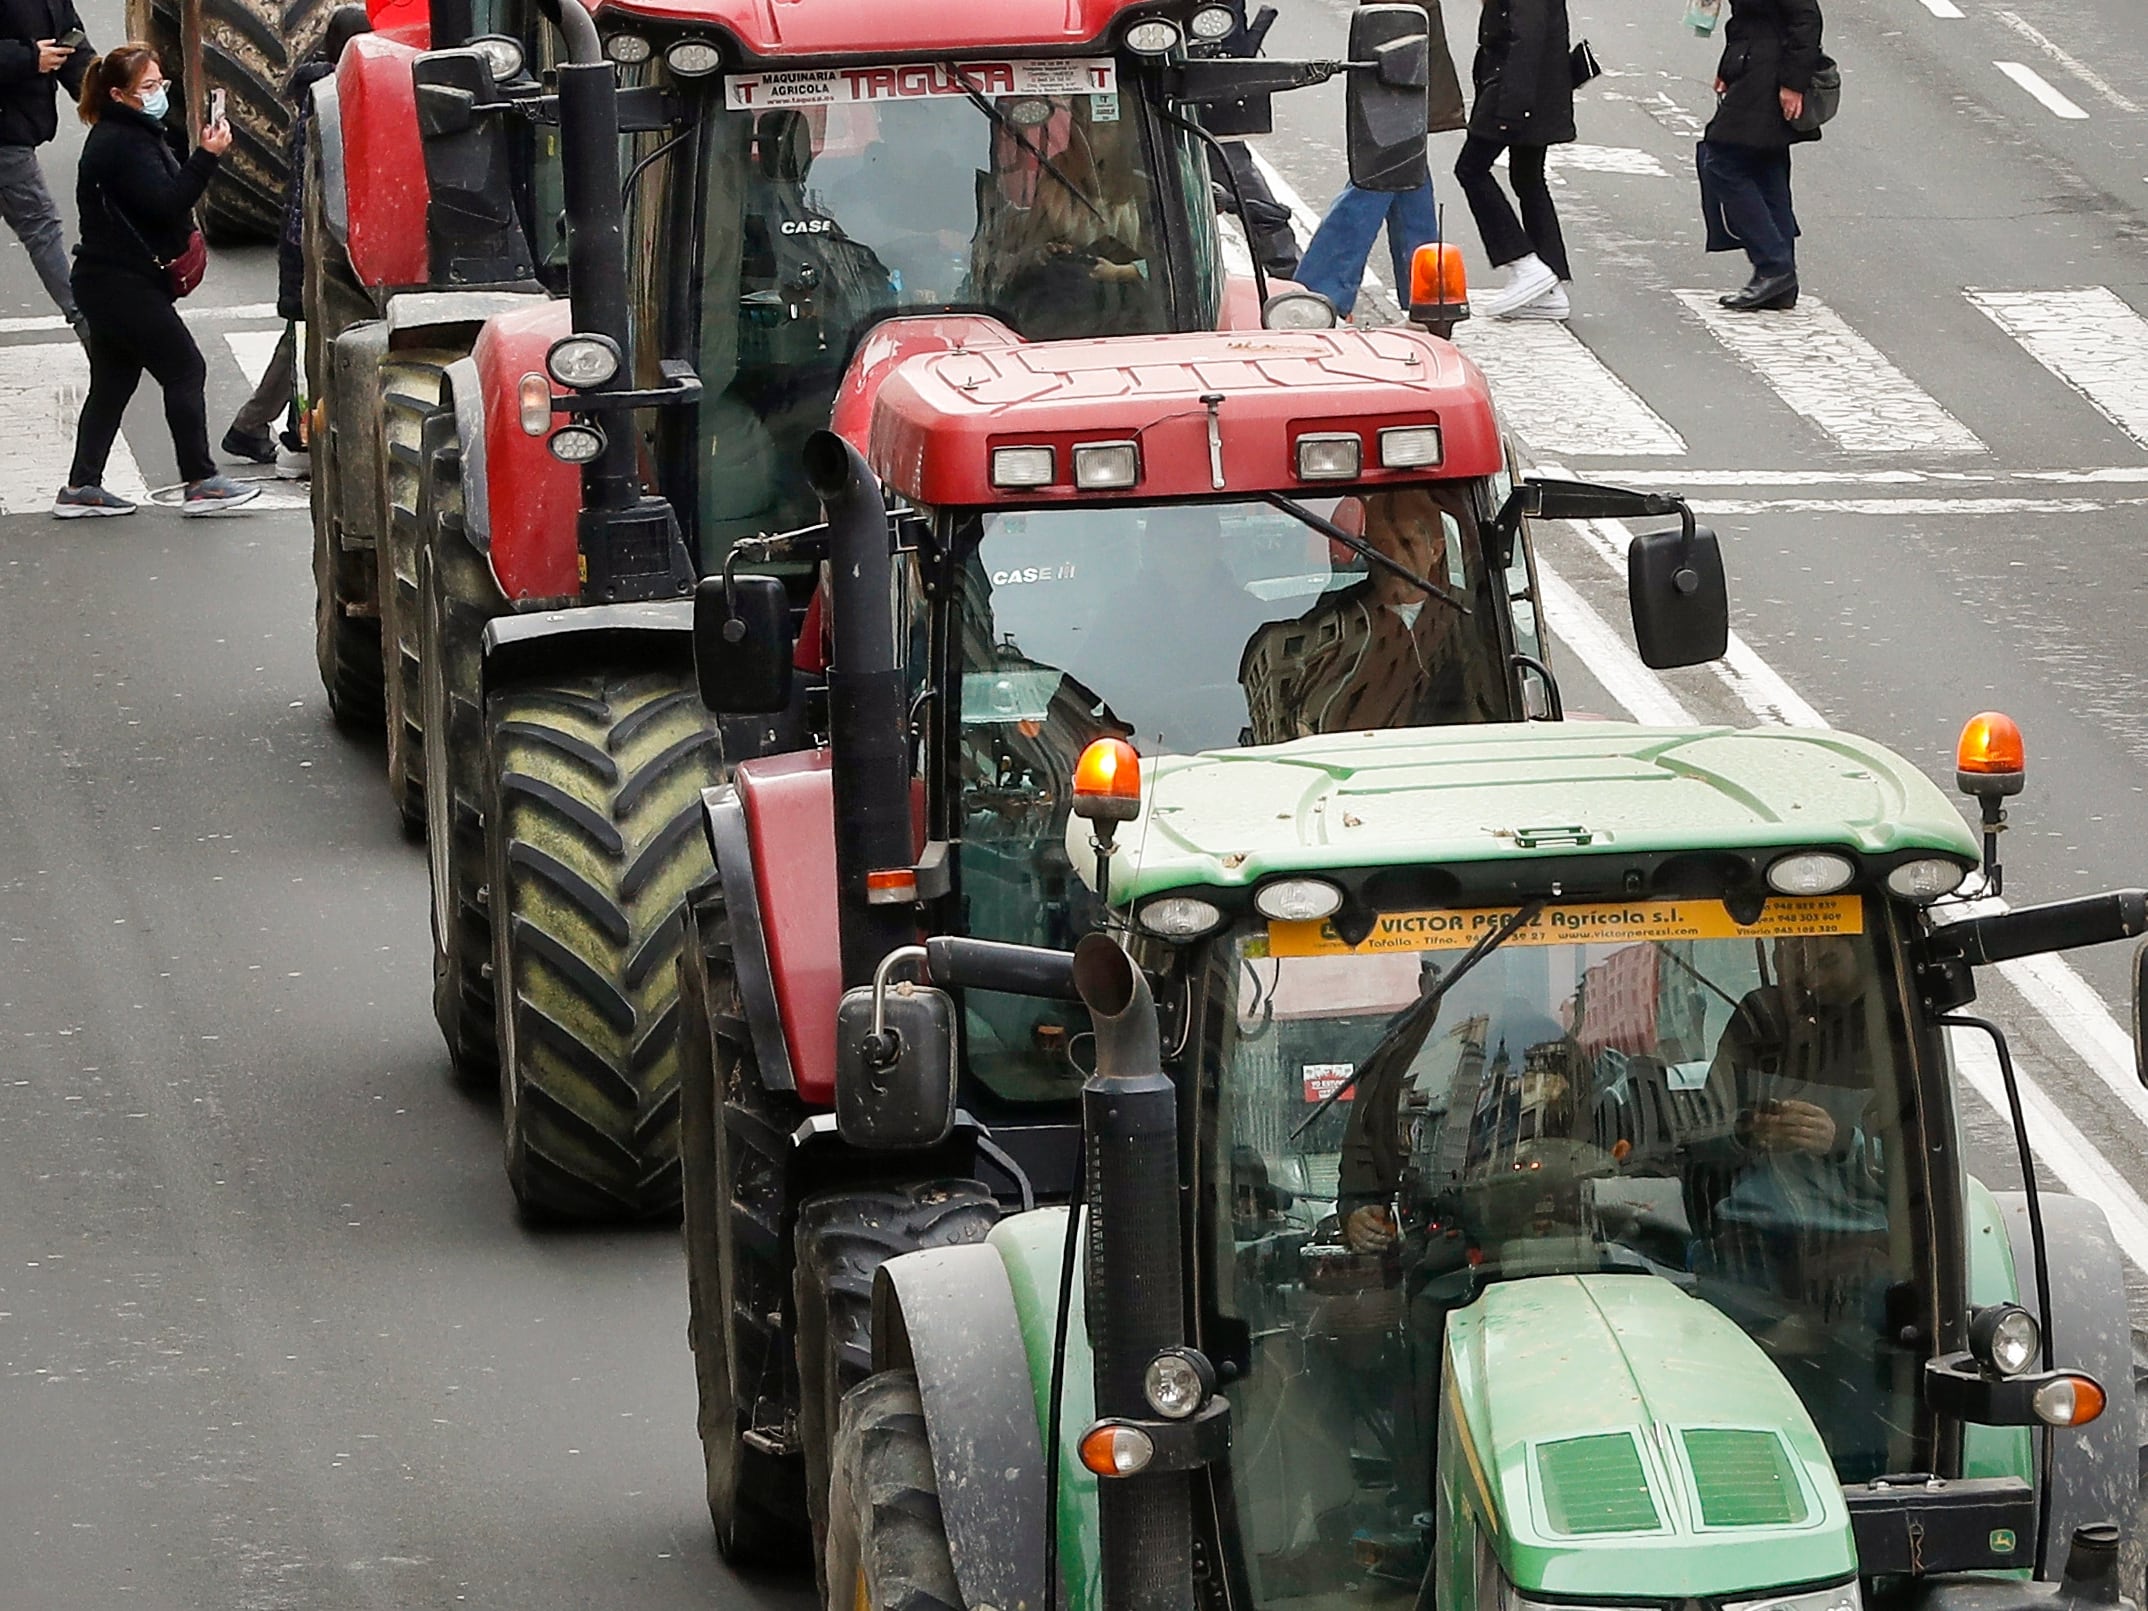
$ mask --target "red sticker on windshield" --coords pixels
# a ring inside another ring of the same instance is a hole
[[[1326,1100],[1342,1088],[1353,1072],[1355,1065],[1346,1063],[1302,1064],[1301,1069],[1304,1098],[1308,1103]],[[1353,1100],[1356,1092],[1353,1088],[1342,1093],[1341,1101]]]

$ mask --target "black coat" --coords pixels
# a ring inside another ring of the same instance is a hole
[[[1568,17],[1565,0],[1483,0],[1473,77],[1477,96],[1468,123],[1469,133],[1520,145],[1543,146],[1571,142],[1576,138]]]
[[[75,251],[76,271],[115,272],[137,276],[170,295],[167,275],[156,259],[168,260],[182,253],[194,228],[192,211],[217,168],[217,156],[201,149],[183,157],[184,141],[176,129],[120,102],[108,102],[85,142],[78,167],[77,194],[80,237]]]
[[[57,90],[63,86],[71,97],[79,94],[82,79],[95,54],[85,42],[53,73],[39,72],[36,40],[57,38],[81,26],[72,0],[0,0],[0,145],[35,147],[51,141],[58,130]]]
[[[1820,138],[1819,130],[1794,130],[1781,112],[1780,90],[1807,91],[1821,60],[1822,16],[1818,0],[1730,0],[1731,16],[1725,27],[1724,52],[1716,74],[1726,89],[1704,135],[1714,143],[1773,150]]]
[[[324,62],[308,62],[293,72],[288,95],[294,113],[287,145],[288,179],[278,244],[279,284],[277,304],[278,316],[291,320],[303,319],[305,178],[313,112],[313,86],[334,74],[334,66]]]

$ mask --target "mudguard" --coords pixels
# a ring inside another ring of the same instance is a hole
[[[595,663],[606,667],[672,665],[691,671],[692,600],[590,606],[501,616],[487,623],[482,641],[483,691],[486,696],[506,680],[538,672],[576,671]]]
[[[833,1105],[837,1009],[842,991],[835,869],[833,779],[828,751],[821,750],[742,761],[732,773],[746,844],[716,850],[728,893],[740,887],[730,880],[732,867],[749,867],[765,957],[767,993],[775,1014],[770,1036],[780,1037],[793,1088],[807,1105],[825,1110]],[[775,1067],[755,1025],[756,1041],[765,1069]],[[742,989],[747,958],[739,956]]]
[[[379,420],[379,370],[389,347],[386,321],[368,320],[344,329],[329,343],[326,426],[331,436],[337,473],[334,483],[341,508],[338,512],[345,548],[374,547],[382,533],[382,490],[385,480]]]
[[[2048,1331],[2055,1368],[2084,1370],[2105,1388],[2109,1401],[2104,1415],[2085,1428],[2052,1432],[2050,1519],[2044,1561],[2045,1573],[2056,1576],[2075,1526],[2099,1522],[2117,1523],[2130,1544],[2139,1532],[2140,1420],[2133,1383],[2133,1351],[2123,1260],[2102,1209],[2086,1199],[2047,1191],[2040,1194],[2050,1267],[2052,1315],[2040,1314],[2025,1196],[2015,1192],[1993,1194],[2007,1227],[2021,1305],[2037,1315]]]
[[[484,429],[485,413],[483,390],[474,359],[466,357],[449,364],[447,372],[461,458],[464,506],[463,530],[466,537],[481,553],[489,550],[490,533]]]
[[[311,88],[312,101],[309,137],[321,152],[321,166],[323,215],[331,238],[347,252],[349,231],[347,177],[344,159],[340,101],[334,76],[319,79]]]
[[[757,877],[744,814],[735,782],[703,791],[704,826],[716,871],[724,891],[731,924],[734,970],[762,1081],[769,1089],[795,1090],[795,1080],[778,1006],[766,934],[761,915]]]
[[[999,1249],[989,1242],[906,1253],[880,1266],[875,1283],[873,1329],[875,1369],[915,1368],[950,1553],[964,1605],[1001,1611],[1040,1611],[1045,1604],[1045,1469],[1035,1387],[1009,1272]]]
[[[426,224],[429,196],[417,119],[411,64],[420,52],[407,44],[377,33],[355,36],[343,52],[335,74],[345,206],[345,241],[354,273],[362,284],[379,287],[425,284],[429,280]]]
[[[502,595],[516,605],[577,598],[581,585],[577,524],[581,503],[580,471],[555,459],[547,449],[550,421],[540,435],[526,432],[520,423],[519,387],[524,375],[546,376],[544,357],[551,343],[572,330],[572,314],[568,302],[525,296],[520,307],[487,320],[472,351],[482,403],[486,549]]]

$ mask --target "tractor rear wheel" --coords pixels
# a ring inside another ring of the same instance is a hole
[[[430,455],[454,439],[452,415],[443,407],[447,393],[446,368],[466,352],[450,348],[392,350],[379,369],[385,506],[376,564],[384,666],[388,786],[408,832],[415,838],[424,834],[426,804],[418,556],[435,496]]]
[[[172,102],[186,109],[189,136],[197,142],[211,90],[224,89],[233,140],[200,206],[202,225],[211,242],[219,245],[278,236],[289,175],[288,144],[291,116],[286,87],[293,70],[310,56],[325,30],[335,0],[199,0],[198,57],[182,36],[180,0],[127,0],[127,36],[155,45],[171,87]]]
[[[872,1374],[871,1303],[876,1272],[885,1261],[909,1251],[980,1242],[998,1219],[998,1205],[988,1188],[973,1180],[941,1180],[903,1187],[829,1192],[807,1199],[799,1209],[794,1270],[800,1441],[803,1447],[808,1505],[822,1569],[827,1573],[831,1447],[839,1406],[847,1393]],[[842,1580],[827,1574],[822,1589],[832,1594]]]
[[[497,1079],[496,1006],[491,976],[492,933],[485,879],[485,735],[481,704],[481,643],[486,621],[508,609],[486,562],[464,531],[460,448],[451,434],[430,456],[434,497],[419,553],[421,678],[434,970],[434,1010],[460,1082],[477,1085]]]
[[[335,435],[324,423],[331,411],[323,405],[332,381],[327,345],[347,326],[374,316],[371,300],[355,280],[327,228],[323,208],[318,144],[309,150],[304,257],[305,352],[303,393],[312,409],[310,498],[312,507],[317,662],[337,725],[352,733],[378,732],[383,719],[384,687],[375,557],[370,540],[356,547],[343,526],[341,469],[335,457]]]
[[[908,1371],[888,1371],[872,1376],[844,1399],[834,1445],[827,1552],[828,1603],[863,1611],[963,1611],[964,1604],[955,1575],[916,1376]]]
[[[720,887],[699,895],[688,918],[686,943],[679,963],[680,1143],[684,1233],[689,1283],[689,1341],[695,1358],[699,1433],[704,1449],[708,1506],[719,1551],[736,1566],[790,1566],[807,1559],[810,1547],[797,1458],[771,1449],[774,1440],[757,1430],[757,1404],[742,1402],[733,1380],[762,1381],[774,1350],[765,1317],[753,1311],[742,1261],[753,1255],[738,1246],[736,1204],[723,1125],[725,1076],[737,1077],[739,1051],[752,1058],[730,954],[728,924]],[[762,1259],[778,1245],[773,1227],[759,1227]],[[777,1360],[768,1398],[782,1398],[781,1361]],[[735,1334],[749,1312],[759,1321],[743,1339]],[[766,1192],[754,1192],[755,1205],[770,1203]],[[776,1285],[764,1267],[762,1287]]]
[[[677,972],[686,897],[712,870],[701,822],[701,791],[720,780],[720,742],[689,672],[662,670],[624,674],[591,673],[514,681],[487,699],[488,885],[507,1174],[520,1204],[532,1217],[611,1221],[671,1215],[679,1205]]]

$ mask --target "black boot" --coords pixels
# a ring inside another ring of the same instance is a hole
[[[1740,291],[1723,296],[1718,300],[1721,306],[1732,311],[1768,311],[1793,309],[1798,301],[1799,287],[1795,271],[1768,277],[1757,275]]]

